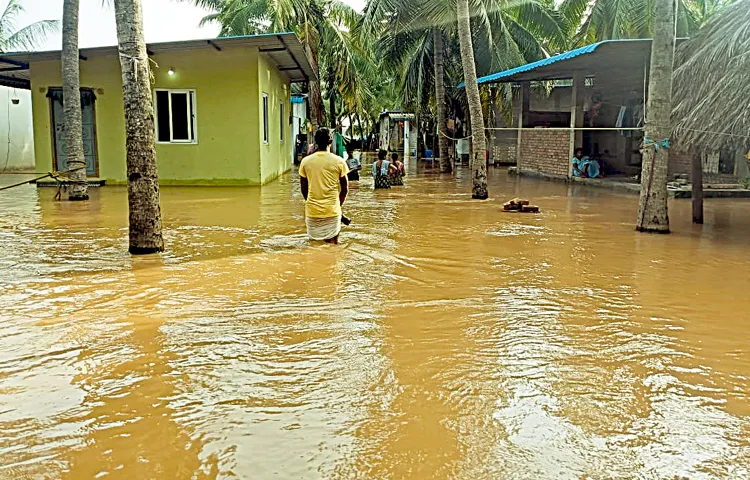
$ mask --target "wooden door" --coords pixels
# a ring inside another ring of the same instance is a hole
[[[86,171],[88,176],[98,176],[98,161],[96,131],[95,98],[94,91],[81,89],[83,147],[86,164]],[[58,171],[68,171],[66,147],[65,128],[63,109],[62,88],[50,88],[48,94],[51,104],[51,116],[53,124],[53,138],[55,163],[54,168]]]

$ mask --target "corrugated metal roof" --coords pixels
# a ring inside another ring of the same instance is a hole
[[[606,42],[598,42],[544,59],[501,72],[482,77],[477,80],[479,84],[490,83],[515,74],[531,71],[538,68],[583,55],[592,53],[601,45]]]
[[[644,42],[650,43],[652,39],[623,39],[621,40],[609,40],[595,43],[534,62],[482,77],[477,80],[479,84],[500,82],[504,80],[519,74],[529,72],[561,62],[564,62],[584,55],[588,55],[593,53],[601,46],[606,44]],[[463,88],[465,84],[461,83],[457,88]]]

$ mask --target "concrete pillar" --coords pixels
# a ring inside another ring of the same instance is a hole
[[[410,124],[409,120],[404,120],[403,142],[404,148],[404,159],[409,159],[410,143]]]
[[[575,72],[573,79],[571,108],[570,137],[570,145],[568,163],[568,177],[572,177],[572,162],[570,161],[573,157],[577,148],[581,148],[583,143],[583,132],[580,130],[572,130],[575,128],[582,128],[584,125],[583,103],[584,97],[585,78],[582,72]]]
[[[522,128],[524,128],[528,122],[530,109],[530,82],[521,82],[521,107],[518,114],[518,130],[517,139],[516,162],[516,167],[520,169],[522,137]]]

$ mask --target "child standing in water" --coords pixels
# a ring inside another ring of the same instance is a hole
[[[347,157],[346,162],[349,168],[348,177],[349,181],[356,181],[360,180],[359,172],[361,168],[361,165],[358,153],[353,150],[350,145],[347,148]]]

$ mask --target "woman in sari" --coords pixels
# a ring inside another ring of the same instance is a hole
[[[387,155],[387,151],[381,149],[378,153],[378,160],[372,164],[372,172],[374,180],[374,189],[391,189],[390,175],[397,169],[386,159]]]

